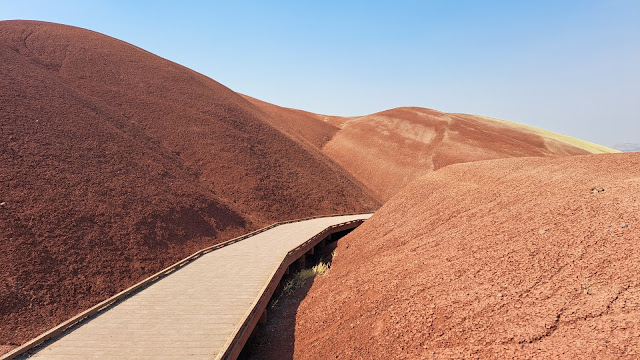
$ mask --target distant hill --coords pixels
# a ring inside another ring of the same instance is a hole
[[[640,152],[640,143],[619,143],[614,146],[614,148],[623,152]]]
[[[371,189],[382,202],[386,201],[415,179],[430,172],[451,164],[482,160],[515,157],[540,157],[619,152],[614,149],[522,124],[477,115],[444,113],[436,110],[413,107],[398,108],[360,117],[343,117],[319,115],[280,107],[251,98],[245,97],[272,115],[273,125],[323,148],[322,151],[341,165],[357,179]],[[333,127],[320,142],[316,132],[309,134],[306,130],[311,123],[315,124],[319,119]]]

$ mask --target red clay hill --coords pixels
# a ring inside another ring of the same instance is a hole
[[[318,150],[281,132],[264,119],[269,116],[234,92],[207,77],[121,41],[91,31],[55,24],[26,21],[0,21],[0,105],[2,119],[0,126],[0,314],[0,345],[17,345],[200,248],[280,220],[320,214],[372,211],[380,204],[358,181]]]
[[[541,131],[486,118],[442,113],[426,109],[404,108],[358,118],[331,117],[275,106],[236,93],[211,79],[124,42],[90,31],[63,25],[30,21],[1,21],[0,26],[0,110],[0,263],[0,345],[15,346],[196,250],[275,221],[319,214],[372,211],[412,179],[450,163],[511,156],[555,156],[603,150],[592,144],[576,146]]]
[[[390,200],[367,222],[339,242],[332,267],[327,275],[318,276],[297,310],[294,345],[289,347],[296,359],[340,359],[519,358],[639,358],[640,352],[640,153],[591,155],[548,159],[506,159],[451,165],[418,179]],[[262,354],[260,358],[279,358],[285,345]]]
[[[245,97],[278,120],[274,125],[321,148],[323,152],[338,163],[375,193],[378,199],[384,202],[412,181],[434,170],[456,163],[512,157],[542,157],[609,152],[618,152],[613,149],[526,125],[475,115],[446,113],[424,108],[398,108],[360,117],[340,117],[319,115],[276,106],[251,98]],[[308,124],[322,121],[325,126],[315,125],[312,132]]]

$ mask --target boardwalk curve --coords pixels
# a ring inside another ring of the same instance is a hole
[[[137,291],[93,317],[79,323],[43,345],[34,353],[21,355],[22,358],[43,359],[235,359],[262,314],[277,283],[291,264],[333,233],[354,228],[372,214],[323,217],[271,226],[243,239],[202,255],[168,275]],[[21,353],[19,348],[1,358],[14,358]]]

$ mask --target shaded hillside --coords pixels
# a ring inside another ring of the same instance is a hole
[[[0,249],[0,344],[16,345],[198,249],[275,221],[320,214],[370,211],[380,204],[358,183],[321,152],[271,126],[265,113],[237,94],[209,78],[116,39],[75,27],[31,21],[4,21],[0,23],[0,106],[2,118],[0,124]]]
[[[572,155],[616,151],[604,147],[528,126],[474,115],[450,114],[423,108],[399,108],[357,118],[332,118],[328,120],[341,129],[324,147],[324,152],[350,172],[372,190],[384,202],[412,181],[427,173],[451,164],[492,159],[515,157]]]
[[[636,358],[640,352],[640,154],[602,154],[548,159],[508,159],[452,165],[424,176],[410,185],[384,205],[372,218],[340,242],[329,274],[317,278],[297,312],[295,335],[295,359],[347,358]],[[278,349],[272,349],[262,357],[278,353]]]

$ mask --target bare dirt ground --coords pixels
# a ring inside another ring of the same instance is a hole
[[[524,358],[638,358],[640,352],[640,153],[593,155],[547,159],[509,159],[452,165],[420,178],[383,206],[371,219],[339,242],[329,275],[317,277],[308,293],[296,309],[293,357],[299,359],[339,358]],[[265,346],[261,356],[267,359],[285,355],[276,347]]]
[[[320,151],[270,125],[269,115],[226,87],[202,75],[116,39],[75,27],[31,21],[0,21],[1,138],[0,145],[0,337],[0,345],[15,346],[201,248],[276,221],[321,214],[371,211],[380,205],[368,190]]]

